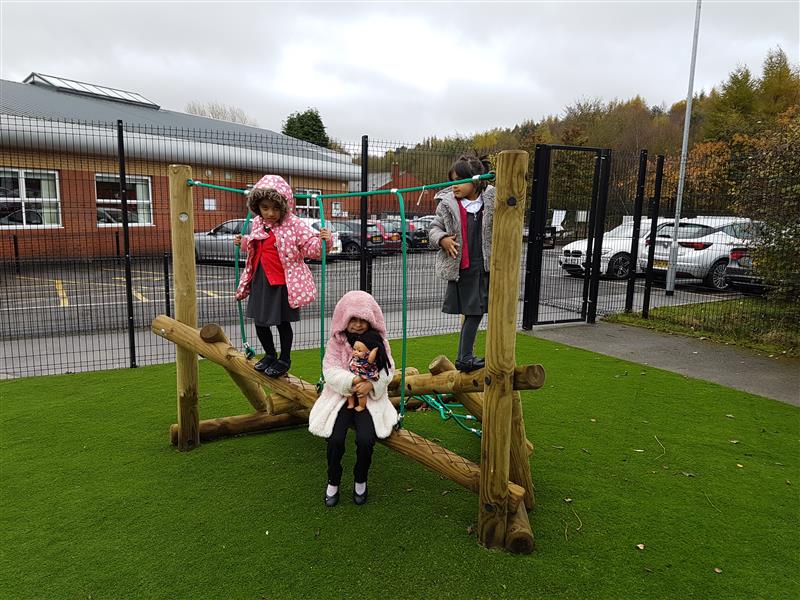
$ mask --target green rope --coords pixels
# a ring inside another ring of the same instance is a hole
[[[468,414],[462,414],[454,412],[452,408],[463,408],[462,404],[448,403],[443,402],[444,396],[437,394],[435,395],[424,395],[416,396],[416,398],[423,402],[438,412],[440,417],[443,421],[452,420],[463,429],[480,437],[482,434],[481,430],[468,425],[467,422],[475,422],[478,420],[475,416]]]
[[[244,314],[241,300],[237,300],[237,306],[243,347],[245,348],[245,355],[247,359],[253,358],[256,354],[255,350],[247,342]],[[235,280],[237,287],[240,278],[239,271],[240,253],[241,251],[240,246],[236,246],[234,252],[235,276]],[[252,216],[252,212],[248,211],[247,216],[241,230],[241,235],[245,235]]]

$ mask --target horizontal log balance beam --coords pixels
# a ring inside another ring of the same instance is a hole
[[[270,378],[252,368],[255,361],[249,361],[244,354],[224,341],[205,342],[200,336],[200,331],[165,315],[157,315],[150,326],[153,333],[174,343],[179,346],[193,351],[233,372],[270,389],[280,396],[309,410],[317,399],[316,387],[292,375]],[[423,437],[403,429],[393,432],[388,438],[377,440],[387,446],[474,492],[479,492],[480,472],[479,466]],[[509,508],[516,508],[524,498],[524,488],[508,481],[508,496]],[[288,415],[298,418],[308,418],[302,409]],[[289,422],[283,421],[275,427],[289,426]]]
[[[405,380],[406,396],[426,394],[439,394],[477,392],[483,392],[488,374],[483,368],[467,373],[453,370],[443,371],[437,374],[431,373],[422,373],[412,376],[407,376]],[[541,365],[516,365],[513,374],[513,390],[522,390],[539,389],[544,385],[545,373]],[[400,375],[396,373],[389,385],[389,394],[394,396],[400,394]]]

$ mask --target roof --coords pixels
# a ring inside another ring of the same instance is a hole
[[[136,93],[99,86],[91,93],[70,88],[91,85],[32,72],[24,84],[0,79],[0,141],[12,147],[32,147],[69,152],[79,148],[105,155],[116,155],[116,141],[109,152],[104,139],[109,137],[108,128],[116,128],[117,119],[123,121],[126,133],[126,156],[161,160],[181,160],[194,163],[280,172],[347,180],[359,179],[361,170],[350,155],[337,152],[266,129],[163,109]],[[131,94],[137,101],[113,97],[112,92]],[[128,137],[139,137],[140,144],[128,144]],[[60,142],[52,138],[53,132],[62,138]],[[144,140],[153,147],[145,148]]]

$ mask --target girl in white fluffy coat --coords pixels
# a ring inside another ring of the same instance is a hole
[[[325,506],[332,507],[338,503],[342,471],[341,460],[344,454],[347,431],[351,426],[355,426],[356,442],[356,462],[354,468],[354,502],[360,506],[367,501],[367,478],[376,439],[389,437],[399,417],[388,396],[388,386],[394,373],[394,363],[386,336],[385,320],[382,311],[372,296],[364,291],[351,291],[343,296],[334,309],[331,326],[331,336],[327,344],[323,365],[324,389],[312,408],[309,419],[309,431],[313,434],[327,439],[328,485],[325,495]],[[366,381],[349,370],[353,350],[352,344],[356,337],[369,329],[375,329],[383,339],[386,355],[386,364],[382,367],[378,381]],[[367,396],[366,410],[361,412],[346,408],[347,398],[354,393]]]

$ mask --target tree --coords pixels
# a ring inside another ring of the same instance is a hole
[[[295,112],[290,115],[283,124],[282,133],[288,136],[303,140],[322,147],[328,148],[331,144],[319,112],[316,108],[309,108],[303,112]]]
[[[239,107],[228,105],[216,101],[202,102],[192,101],[186,104],[185,109],[187,113],[210,118],[220,120],[252,126],[257,126],[258,124],[255,118],[249,116]]]
[[[758,109],[762,121],[773,121],[779,115],[783,113],[791,106],[800,104],[800,73],[796,67],[792,68],[783,50],[779,48],[768,53],[763,65],[763,74],[758,86]]]

